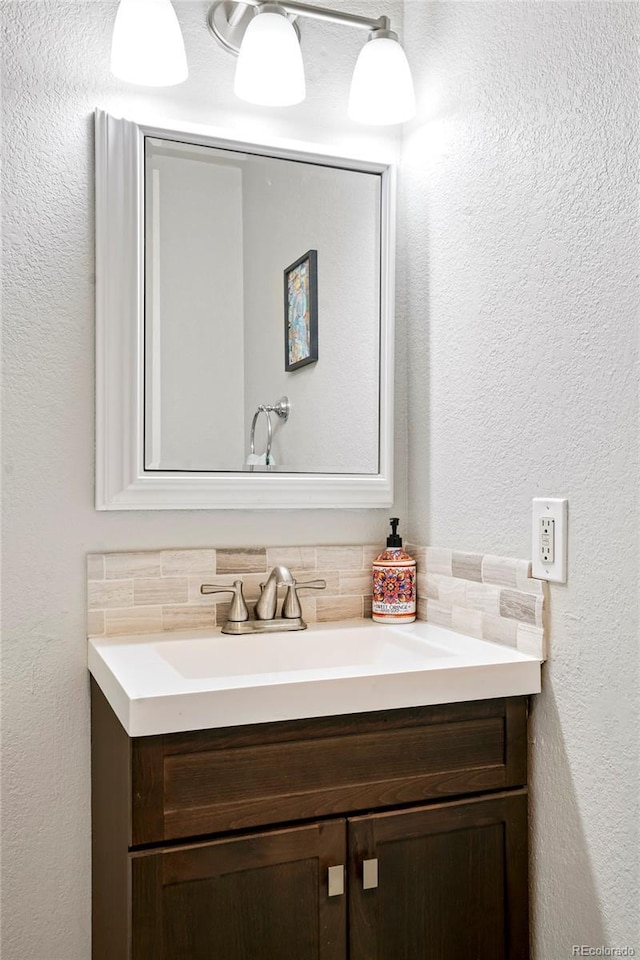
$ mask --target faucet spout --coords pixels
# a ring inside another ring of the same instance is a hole
[[[291,573],[287,567],[280,565],[276,565],[272,570],[266,582],[262,587],[260,596],[255,607],[255,613],[256,619],[263,620],[272,620],[275,618],[277,603],[277,590],[279,586],[291,586],[295,584],[294,580]]]

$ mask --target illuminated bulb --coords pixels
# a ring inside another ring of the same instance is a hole
[[[176,14],[170,0],[120,0],[113,31],[111,55],[111,72],[120,79],[132,83],[148,86],[169,86],[183,82],[189,75],[183,39]]]
[[[349,118],[360,123],[374,125],[386,125],[405,122],[413,117],[416,111],[415,97],[411,72],[403,49],[396,39],[389,37],[378,37],[374,34],[364,45],[357,60],[352,80],[348,111]]]
[[[283,13],[267,11],[259,13],[250,21],[242,41],[235,75],[234,90],[238,98],[251,103],[266,106],[286,106],[301,102],[305,97],[305,79],[301,50],[295,29]]]

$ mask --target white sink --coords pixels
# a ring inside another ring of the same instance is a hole
[[[358,628],[338,627],[311,631],[235,636],[200,637],[189,640],[164,640],[156,644],[157,654],[185,679],[258,677],[263,675],[269,683],[274,675],[307,672],[338,675],[356,668],[373,668],[386,667],[393,670],[403,667],[412,668],[429,658],[450,656],[447,648],[407,634],[404,627],[377,626],[370,624]]]
[[[89,640],[89,669],[130,736],[138,736],[228,726],[535,693],[540,691],[540,661],[508,647],[479,640],[424,622],[398,626],[375,624],[370,621],[352,621],[312,625],[305,631],[237,636],[222,635],[219,631]]]

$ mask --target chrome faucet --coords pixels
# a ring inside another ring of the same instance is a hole
[[[241,580],[234,581],[233,586],[225,585],[203,584],[199,590],[203,594],[231,592],[234,596],[226,623],[222,628],[222,633],[235,635],[258,632],[267,632],[301,630],[306,629],[307,625],[302,617],[302,611],[297,591],[302,588],[315,589],[325,589],[326,580],[320,580],[298,583],[287,568],[278,564],[272,570],[266,582],[260,585],[260,596],[255,606],[255,619],[250,619],[249,611],[244,600]],[[277,604],[277,591],[280,586],[287,586],[287,591],[282,607],[281,618],[276,618]]]

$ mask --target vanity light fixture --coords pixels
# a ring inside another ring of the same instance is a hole
[[[364,124],[383,125],[403,122],[415,115],[415,99],[410,69],[404,52],[395,33],[391,31],[389,18],[384,16],[374,19],[290,0],[280,0],[276,3],[265,3],[260,0],[217,0],[209,10],[208,22],[211,32],[227,50],[239,55],[235,86],[235,93],[245,101],[263,105],[285,105],[298,102],[304,98],[304,85],[297,19],[306,17],[368,30],[369,37],[360,53],[353,76],[348,111],[351,119]],[[286,32],[288,47],[275,51],[276,38],[271,39],[267,29],[267,13],[270,27],[278,21],[283,38]],[[295,78],[291,83],[281,82],[279,76],[286,70]],[[278,66],[271,79],[272,68],[265,65],[277,61]]]
[[[303,101],[305,94],[304,68],[299,42],[300,33],[297,21],[301,18],[322,20],[369,31],[369,36],[360,53],[353,74],[348,111],[350,119],[363,124],[382,125],[405,122],[415,114],[415,99],[411,74],[405,54],[386,16],[375,19],[290,0],[267,2],[263,0],[216,0],[209,10],[207,20],[210,31],[226,50],[238,55],[234,89],[239,98],[258,105],[285,106]],[[155,86],[178,84],[187,78],[188,70],[180,27],[170,0],[120,0],[113,33],[111,69],[116,76],[129,82]]]
[[[113,31],[111,54],[111,71],[118,78],[128,82],[148,86],[168,86],[181,83],[188,78],[188,69],[183,38],[175,11],[170,0],[120,0]]]

